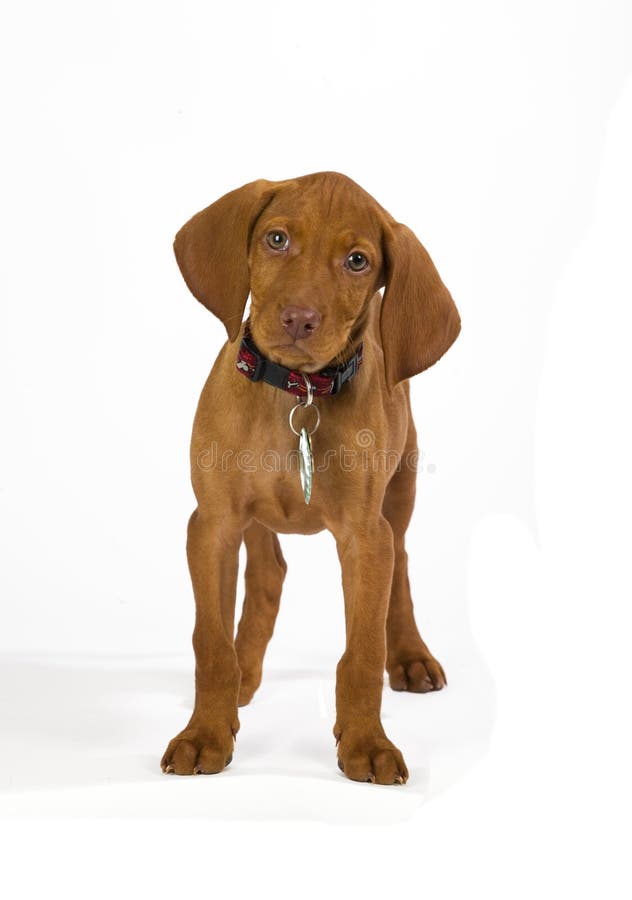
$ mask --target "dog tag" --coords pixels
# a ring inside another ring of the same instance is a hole
[[[299,468],[301,483],[306,504],[310,503],[312,487],[313,473],[313,456],[311,438],[305,427],[300,430],[299,441]]]

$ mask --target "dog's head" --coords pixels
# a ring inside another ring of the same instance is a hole
[[[410,229],[398,223],[352,180],[335,173],[320,173],[282,182],[255,181],[226,195],[190,219],[177,234],[174,245],[177,262],[191,293],[222,321],[232,342],[238,336],[249,293],[251,297],[250,325],[254,341],[267,357],[289,367],[311,373],[348,357],[363,331],[372,297],[385,286],[380,318],[387,379],[390,386],[433,365],[453,343],[461,327],[458,313],[429,256]]]

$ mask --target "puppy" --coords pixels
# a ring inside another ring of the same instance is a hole
[[[218,773],[231,761],[238,724],[238,706],[247,704],[260,684],[265,649],[272,634],[286,568],[276,533],[313,534],[327,528],[335,538],[342,572],[347,643],[336,673],[336,738],[339,768],[352,780],[402,785],[409,776],[402,754],[385,735],[380,716],[384,669],[393,689],[423,693],[445,687],[445,674],[416,629],[408,578],[405,533],[414,507],[416,440],[407,379],[436,363],[460,333],[460,317],[426,250],[407,227],[396,222],[371,196],[344,175],[326,172],[280,182],[256,181],[227,194],[189,220],[175,237],[175,255],[185,281],[193,295],[223,322],[228,336],[201,394],[191,444],[192,483],[198,503],[188,525],[187,553],[197,610],[193,639],[196,661],[194,710],[188,725],[169,744],[161,762],[163,771],[179,774]],[[238,551],[243,540],[247,548],[246,595],[236,638],[234,632]],[[242,322],[248,295],[251,299],[248,322]],[[354,459],[339,450],[356,447]]]

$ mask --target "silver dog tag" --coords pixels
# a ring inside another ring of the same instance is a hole
[[[312,487],[313,473],[313,456],[311,440],[310,436],[305,427],[300,430],[299,441],[299,468],[301,483],[306,504],[310,503]]]
[[[304,377],[307,393],[305,402],[299,399],[289,414],[289,424],[291,429],[299,438],[299,474],[306,504],[310,504],[314,469],[311,436],[317,429],[320,423],[320,412],[317,406],[313,402],[313,389],[309,377],[304,373]],[[312,429],[308,432],[306,428],[302,427],[299,433],[293,423],[294,416],[298,408],[305,410],[310,408],[316,413],[316,420]]]

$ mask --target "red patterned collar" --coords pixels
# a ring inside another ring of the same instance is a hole
[[[263,356],[253,341],[248,324],[247,325],[240,345],[236,365],[238,370],[252,381],[263,381],[299,397],[307,396],[308,390],[306,376],[298,370],[292,370],[275,363]],[[345,383],[356,375],[362,362],[362,342],[353,357],[345,363],[336,367],[329,367],[307,376],[315,397],[333,395],[337,394]]]

